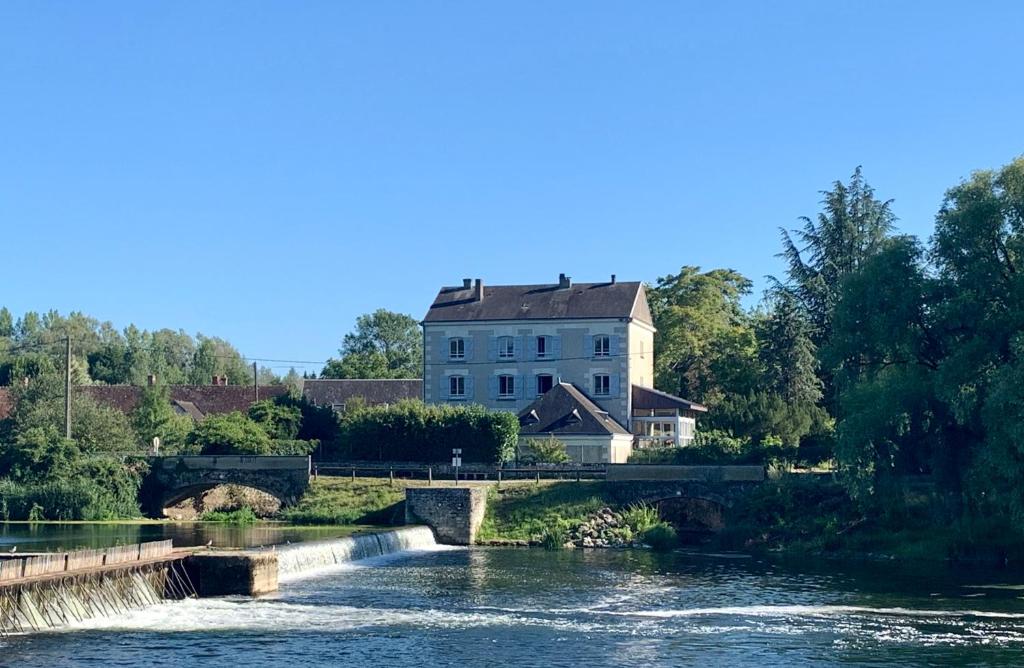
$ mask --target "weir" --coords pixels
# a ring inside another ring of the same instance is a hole
[[[170,540],[122,546],[99,550],[86,550],[6,559],[0,563],[0,635],[49,629],[98,617],[108,617],[169,600],[195,596],[195,592],[183,567],[187,552],[175,552]]]
[[[276,550],[279,579],[286,580],[299,576],[305,572],[407,550],[432,548],[437,546],[433,533],[428,526],[412,526],[384,532],[357,534],[337,539],[290,545]]]

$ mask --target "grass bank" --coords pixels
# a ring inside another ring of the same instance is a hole
[[[490,489],[486,515],[478,535],[478,540],[530,540],[538,538],[551,528],[561,525],[577,525],[602,508],[614,503],[606,483],[598,481],[564,482],[551,481]]]
[[[942,561],[951,560],[991,563],[1024,563],[1024,545],[997,531],[983,526],[966,526],[945,521],[941,503],[928,488],[909,488],[893,494],[878,512],[865,516],[836,482],[817,476],[791,475],[777,481],[766,481],[723,512],[724,528],[703,538],[708,549],[815,556],[854,560]],[[552,482],[491,490],[487,512],[479,536],[479,540],[536,540],[554,528],[579,526],[604,506],[623,511],[629,496],[620,483],[594,482]]]

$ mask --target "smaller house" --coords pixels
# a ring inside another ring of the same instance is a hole
[[[408,399],[421,399],[423,390],[422,379],[308,379],[303,381],[303,396],[311,403],[317,406],[329,406],[339,413],[344,413],[347,405],[358,398],[368,406],[389,405]]]
[[[652,388],[632,385],[632,429],[635,436],[635,446],[640,449],[655,447],[677,447],[690,445],[695,438],[696,420],[699,413],[707,413],[707,407]]]
[[[529,439],[541,439],[552,436],[564,443],[570,460],[579,463],[625,463],[632,450],[633,435],[618,422],[574,385],[566,382],[559,382],[519,413],[520,433],[519,447],[521,455]]]

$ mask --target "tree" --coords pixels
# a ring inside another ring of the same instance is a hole
[[[820,346],[829,339],[831,328],[831,311],[835,304],[841,279],[845,276],[858,270],[865,260],[876,254],[895,224],[895,217],[891,210],[891,201],[881,201],[875,198],[873,189],[863,179],[861,168],[857,167],[847,185],[836,180],[831,191],[823,191],[823,210],[816,218],[802,217],[803,228],[791,232],[782,229],[783,255],[788,264],[786,288],[797,298],[810,319],[815,344]]]
[[[71,415],[71,438],[83,453],[124,452],[138,451],[138,439],[127,417],[118,410],[100,404],[84,393],[77,392],[72,394]],[[47,432],[64,434],[64,386],[61,378],[53,373],[33,378],[27,386],[16,386],[13,390],[13,411],[4,434],[0,434],[0,441],[9,440],[34,428],[42,429]]]
[[[174,412],[169,400],[169,392],[166,386],[149,386],[143,389],[139,402],[131,415],[132,425],[138,435],[142,448],[148,448],[156,436],[160,439],[161,452],[175,452],[185,444],[188,435],[195,425],[191,417]]]
[[[569,458],[565,444],[552,435],[546,438],[532,438],[526,440],[526,450],[521,459],[526,463],[545,463],[556,464],[568,462]]]
[[[805,314],[790,292],[778,291],[772,295],[768,315],[755,323],[758,345],[758,353],[765,374],[768,388],[777,393],[787,402],[815,405],[822,397],[821,382],[817,374],[818,366],[817,349],[812,340],[811,334],[812,328]]]
[[[658,331],[655,336],[655,386],[659,389],[707,404],[713,404],[725,391],[725,387],[749,375],[756,351],[752,328],[739,300],[750,291],[751,282],[734,270],[718,269],[702,273],[698,267],[683,266],[678,274],[661,277],[648,293],[654,322]],[[749,385],[749,377],[744,382]]]
[[[357,319],[355,331],[345,335],[339,353],[341,359],[330,359],[320,375],[325,378],[421,378],[423,357],[422,340],[417,321],[410,316],[380,309],[373,313],[361,316]]]
[[[297,439],[302,425],[302,411],[296,406],[282,404],[273,399],[259,401],[253,404],[248,411],[248,417],[258,424],[274,439],[291,440]]]
[[[226,455],[230,454],[251,455],[271,455],[271,438],[260,425],[239,412],[232,413],[207,416],[189,435],[186,442],[203,455]]]

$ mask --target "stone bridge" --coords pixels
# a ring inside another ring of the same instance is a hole
[[[165,508],[220,485],[231,484],[252,488],[270,494],[281,501],[282,506],[294,505],[309,487],[310,457],[280,456],[229,456],[175,456],[150,458],[150,471],[143,483],[140,495],[143,510],[151,516],[160,517]]]
[[[608,467],[606,494],[622,507],[641,502],[657,506],[661,517],[683,530],[716,531],[724,527],[724,511],[766,480],[763,466],[739,466],[614,465]]]

